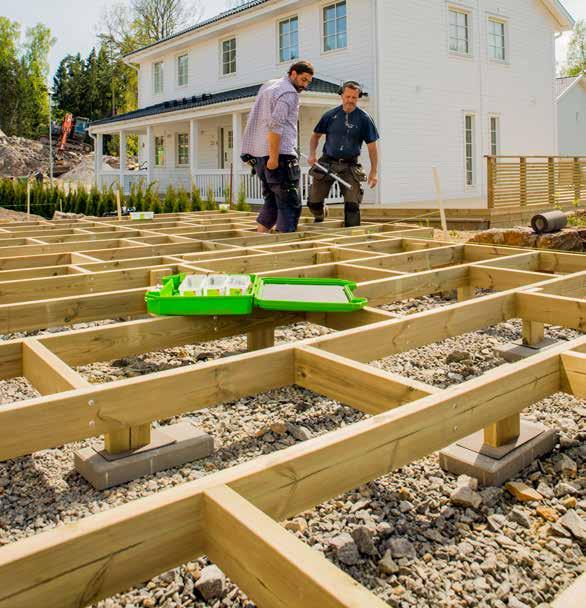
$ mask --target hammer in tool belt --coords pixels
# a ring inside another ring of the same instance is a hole
[[[325,167],[317,162],[315,162],[314,166],[324,173],[329,176],[337,182],[350,190],[352,189],[352,186],[347,182],[341,178],[335,173],[329,170]],[[296,151],[307,160],[309,157],[299,150]]]

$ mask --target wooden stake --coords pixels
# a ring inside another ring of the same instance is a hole
[[[122,217],[121,209],[120,192],[121,191],[117,190],[116,193],[117,212],[118,216],[118,221],[121,221]]]
[[[436,166],[432,168],[433,173],[436,191],[438,206],[440,213],[441,223],[443,234],[443,239],[448,241],[448,234],[447,225],[444,207],[441,191],[440,181],[439,174]]]
[[[27,221],[30,221],[30,212],[31,194],[30,179],[27,179]]]

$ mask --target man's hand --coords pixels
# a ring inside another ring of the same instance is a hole
[[[272,170],[278,169],[279,161],[278,157],[274,158],[273,157],[269,157],[269,158],[266,165],[267,169]]]
[[[314,166],[316,164],[317,160],[315,153],[314,155],[309,154],[311,155],[309,157],[308,155],[307,161],[310,166]]]
[[[378,176],[376,171],[375,170],[371,170],[368,177],[368,185],[371,189],[375,188],[378,182]]]

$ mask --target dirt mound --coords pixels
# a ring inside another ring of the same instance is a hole
[[[29,221],[26,212],[21,212],[1,207],[0,206],[0,225],[6,221],[15,222],[22,222]],[[30,221],[40,221],[38,220],[46,221],[46,219],[40,216],[34,214],[30,214]]]
[[[95,175],[94,164],[94,154],[93,152],[82,157],[73,169],[64,174],[59,177],[59,181],[66,183],[80,183],[90,187],[94,182]],[[117,162],[119,167],[119,159],[108,156],[103,156],[103,166],[104,170],[112,170],[115,166]]]
[[[49,146],[40,142],[20,137],[9,137],[0,131],[0,177],[17,177],[29,175],[40,170],[43,174],[49,174]],[[57,174],[59,166],[66,167],[77,165],[84,156],[78,152],[66,151],[62,154],[62,161],[56,162],[55,167]]]

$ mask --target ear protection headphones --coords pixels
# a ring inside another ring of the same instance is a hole
[[[353,80],[348,80],[350,81],[345,81],[339,88],[337,92],[338,95],[342,95],[344,90],[346,86],[351,85],[353,85],[359,89],[359,98],[363,98],[363,93],[362,86],[358,82]]]

